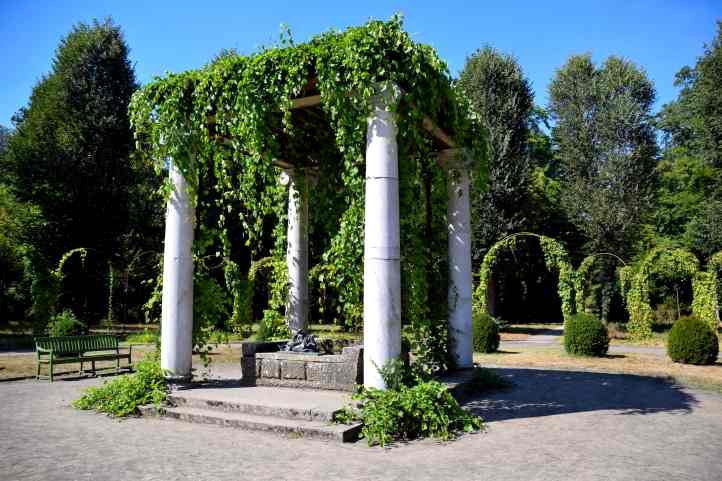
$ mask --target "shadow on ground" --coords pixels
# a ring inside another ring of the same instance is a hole
[[[488,395],[483,394],[466,399],[464,406],[488,421],[537,417],[569,413],[597,411],[614,411],[622,415],[642,415],[662,412],[689,413],[697,403],[696,399],[680,387],[665,379],[633,375],[518,368],[494,368],[495,372],[514,384],[511,388]]]
[[[513,325],[515,326],[505,326],[501,331],[505,333],[516,334],[541,335],[559,336],[563,336],[563,328],[554,326],[547,327],[533,326]]]

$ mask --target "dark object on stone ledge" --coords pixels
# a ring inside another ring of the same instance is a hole
[[[284,346],[283,350],[288,352],[301,353],[318,353],[319,351],[315,335],[307,333],[303,330],[299,330],[288,343]]]

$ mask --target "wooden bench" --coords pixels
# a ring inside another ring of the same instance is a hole
[[[96,369],[95,362],[100,361],[116,361],[116,372],[120,372],[120,359],[128,359],[128,369],[132,369],[132,346],[128,347],[128,352],[121,353],[118,338],[110,335],[86,335],[84,336],[50,337],[43,337],[35,338],[37,357],[37,379],[49,379],[52,383],[54,379],[54,366],[58,364],[80,363],[79,373],[83,373],[83,363],[91,362],[93,375]],[[48,365],[49,375],[41,375],[41,367],[44,364]]]

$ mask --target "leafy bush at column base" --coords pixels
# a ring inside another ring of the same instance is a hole
[[[603,323],[594,316],[586,313],[579,313],[572,316],[566,321],[564,329],[564,346],[567,353],[574,355],[603,357],[607,353],[609,344],[609,338],[607,329]]]
[[[486,353],[496,352],[498,350],[500,339],[497,322],[489,315],[485,313],[475,313],[473,317],[472,331],[473,333],[473,346],[475,352]]]
[[[712,364],[716,361],[719,351],[718,337],[716,333],[710,329],[708,325],[695,317],[687,316],[681,318],[676,321],[668,337],[667,350],[668,354],[673,361],[688,364]]]
[[[361,386],[353,398],[357,403],[356,407],[348,407],[336,415],[335,421],[340,423],[363,422],[361,436],[367,439],[369,446],[377,444],[383,447],[391,442],[430,437],[446,440],[453,439],[459,432],[470,432],[482,429],[483,425],[482,419],[462,409],[445,385],[437,381],[432,380],[412,366],[407,368],[401,360],[389,363],[379,370],[384,378],[388,389],[365,388]]]
[[[158,405],[167,399],[167,387],[163,372],[160,367],[159,356],[159,351],[155,351],[137,364],[136,373],[126,374],[106,382],[100,387],[91,387],[85,390],[81,398],[72,403],[75,408],[83,410],[94,410],[119,417],[123,417],[136,414],[139,406],[150,404]]]

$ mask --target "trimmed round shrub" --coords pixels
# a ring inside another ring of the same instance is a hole
[[[497,323],[489,314],[474,314],[472,327],[474,352],[490,353],[498,350],[500,339]]]
[[[586,313],[579,313],[569,317],[564,326],[564,347],[566,352],[573,355],[602,357],[607,354],[609,343],[609,338],[606,326],[597,318],[593,315]]]
[[[692,316],[685,316],[678,319],[674,324],[669,335],[667,345],[667,351],[669,356],[674,362],[703,365],[706,364],[713,364],[716,360],[719,352],[718,337],[716,333],[704,322]]]

